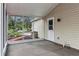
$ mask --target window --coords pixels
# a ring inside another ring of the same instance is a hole
[[[49,20],[49,30],[53,30],[53,20]]]

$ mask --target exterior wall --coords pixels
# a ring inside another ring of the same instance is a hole
[[[52,17],[56,18],[54,20],[55,26],[54,31],[55,29],[55,41],[54,42],[65,45],[68,45],[73,48],[79,49],[79,4],[59,4],[55,9],[50,12],[51,13],[47,15],[47,18]],[[57,18],[60,18],[62,20],[59,22],[57,22]],[[56,38],[59,37],[59,39]]]
[[[37,31],[38,33],[38,37],[40,38],[44,38],[44,20],[41,19],[33,22],[32,23],[32,31]]]

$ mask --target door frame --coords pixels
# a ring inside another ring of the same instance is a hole
[[[52,19],[53,21],[53,30],[54,36],[55,36],[55,30],[54,29],[55,25],[54,21],[54,17],[49,17],[51,18],[47,18],[47,34],[48,34],[49,28],[49,26],[48,21]],[[48,35],[47,36],[47,41],[48,39]],[[54,41],[55,39],[56,38],[54,37]],[[50,39],[50,41],[51,41],[51,40]]]

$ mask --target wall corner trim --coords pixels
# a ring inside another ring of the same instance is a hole
[[[5,56],[6,54],[7,49],[8,45],[8,42],[6,42],[2,53],[2,56]]]

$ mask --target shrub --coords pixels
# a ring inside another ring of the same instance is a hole
[[[21,33],[19,32],[14,31],[16,30],[11,29],[7,31],[9,32],[8,33],[9,37],[16,37],[21,36]]]

